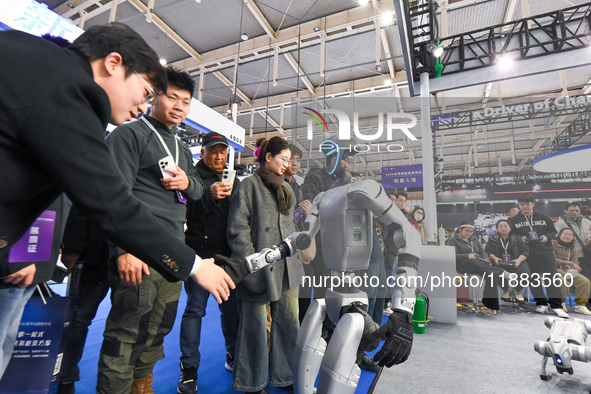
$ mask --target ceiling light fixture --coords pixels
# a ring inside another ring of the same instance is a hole
[[[316,26],[316,27],[313,28],[314,31],[317,32],[321,29],[320,28]]]
[[[369,0],[358,0],[359,5],[363,6],[368,4],[369,2]]]
[[[388,79],[385,80],[384,85],[385,86],[390,86],[392,84],[392,80],[388,78]]]
[[[428,50],[432,53],[435,58],[440,58],[444,51],[444,49],[442,45],[437,45],[431,42],[427,45]]]
[[[167,61],[164,57],[160,57],[159,60],[159,61],[162,66],[166,66],[167,62]]]
[[[381,16],[381,26],[386,26],[391,25],[394,21],[394,12],[390,11],[388,12],[384,12]]]
[[[499,67],[505,70],[507,70],[511,68],[513,63],[513,59],[509,57],[509,56],[505,54],[506,55],[498,55],[496,62]]]
[[[72,9],[76,7],[71,3],[67,3],[67,6]]]
[[[245,41],[249,39],[249,37],[246,33],[242,33],[241,38],[244,42]]]

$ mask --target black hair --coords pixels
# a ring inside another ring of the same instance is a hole
[[[57,45],[62,48],[63,48],[67,47],[71,45],[70,41],[62,37],[52,35],[48,33],[42,36],[42,38]]]
[[[497,228],[498,230],[498,225],[502,222],[506,222],[509,226],[512,231],[513,227],[511,223],[508,219],[500,219],[500,221],[499,219],[495,225]]]
[[[121,55],[123,64],[126,68],[126,77],[135,72],[141,74],[145,74],[152,83],[157,93],[166,92],[167,88],[166,74],[155,51],[151,48],[141,36],[127,25],[120,23],[113,23],[106,25],[97,25],[91,27],[71,44],[69,48],[79,53],[90,62],[104,58],[111,53],[115,52]]]
[[[506,212],[508,214],[512,211],[510,210],[517,209],[519,210],[519,208],[515,206],[512,206],[508,208]]]
[[[517,200],[519,204],[520,203],[528,203],[526,202],[536,203],[532,194],[522,194],[524,195],[520,195]]]
[[[578,207],[580,209],[581,207],[579,203],[577,202],[568,202],[567,204],[566,202],[564,209],[565,211],[572,206]]]
[[[299,157],[302,158],[303,158],[303,152],[300,148],[293,144],[290,144],[290,148],[292,153],[292,156],[297,155],[301,156]]]
[[[586,217],[589,216],[591,209],[591,207],[589,206],[583,205],[580,207],[581,211],[581,215]]]
[[[405,197],[405,199],[408,199],[408,194],[404,192],[398,192],[394,194],[397,199],[401,196]]]
[[[284,139],[280,137],[276,136],[268,140],[264,138],[257,139],[256,147],[261,149],[256,157],[256,161],[262,164],[265,160],[266,154],[269,153],[274,157],[282,151],[288,149],[286,150],[290,150],[290,146],[288,142]]]
[[[169,86],[173,86],[179,89],[189,91],[192,98],[195,88],[195,82],[188,72],[183,71],[175,69],[171,66],[166,67],[166,75]]]

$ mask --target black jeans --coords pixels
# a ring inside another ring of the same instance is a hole
[[[497,287],[501,287],[504,270],[496,265],[492,266],[488,261],[480,259],[466,259],[456,264],[457,271],[461,273],[474,274],[484,276],[485,280],[485,287],[483,293],[483,303],[487,308],[497,310],[500,308]]]
[[[557,267],[554,254],[535,254],[529,256],[527,260],[531,272],[529,286],[534,297],[537,305],[549,305],[553,309],[561,308],[561,302],[562,296],[561,291],[561,287],[554,284],[554,277],[557,273]],[[544,294],[542,283],[543,278],[550,276],[551,285],[546,287],[546,294]],[[538,274],[539,276],[534,276],[534,274]]]
[[[98,307],[105,297],[109,289],[108,281],[98,284],[81,284],[78,289],[76,307],[69,330],[67,347],[64,353],[60,381],[66,383],[72,382],[80,380],[79,369],[78,364],[82,356],[88,332],[88,328],[96,315]]]

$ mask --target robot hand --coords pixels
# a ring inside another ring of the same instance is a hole
[[[385,324],[373,333],[376,338],[386,337],[385,343],[378,353],[374,357],[374,361],[378,362],[381,367],[385,366],[389,368],[396,364],[406,361],[411,351],[413,338],[412,317],[409,313],[402,311],[394,310]]]

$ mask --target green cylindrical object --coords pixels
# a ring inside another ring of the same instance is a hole
[[[413,316],[413,331],[418,334],[424,334],[426,327],[426,299],[421,296],[417,296]]]

